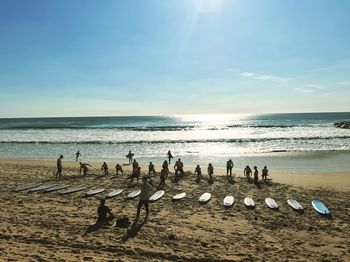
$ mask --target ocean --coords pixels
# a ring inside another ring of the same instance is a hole
[[[200,115],[166,116],[90,117],[34,118],[0,119],[0,159],[34,159],[55,160],[61,153],[65,156],[64,160],[74,160],[74,154],[78,149],[82,154],[82,160],[98,162],[106,161],[113,163],[118,162],[123,163],[127,161],[125,156],[130,149],[141,164],[151,161],[160,164],[166,159],[166,153],[170,149],[175,158],[181,158],[185,165],[193,165],[197,164],[206,165],[210,162],[219,167],[224,167],[227,160],[231,158],[239,168],[247,165],[266,165],[279,171],[350,171],[350,130],[337,128],[333,124],[338,121],[350,119],[350,112],[343,113],[300,113],[278,114],[236,115]]]

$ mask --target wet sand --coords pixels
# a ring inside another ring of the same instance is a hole
[[[64,162],[63,178],[58,180],[54,179],[55,161],[32,161],[0,160],[1,225],[0,238],[0,260],[13,261],[191,261],[347,261],[350,256],[350,204],[350,173],[293,174],[281,173],[276,174],[270,169],[271,180],[258,186],[248,183],[242,176],[243,170],[235,170],[234,183],[228,183],[223,170],[216,170],[213,185],[208,184],[206,179],[196,184],[193,174],[188,171],[178,184],[172,183],[172,176],[166,181],[165,196],[157,202],[150,204],[150,219],[145,223],[143,219],[144,210],[136,227],[123,228],[115,227],[115,223],[99,228],[92,227],[97,217],[96,211],[102,194],[87,198],[81,192],[66,196],[60,196],[56,193],[42,193],[14,192],[10,190],[18,185],[33,181],[67,183],[74,185],[84,184],[89,188],[103,186],[109,191],[118,188],[125,189],[122,194],[105,202],[112,209],[117,218],[127,218],[132,222],[134,218],[138,199],[125,201],[126,194],[139,187],[135,184],[129,188],[126,178],[127,173],[111,180],[112,175],[101,177],[100,164],[94,164],[96,174],[85,177],[78,175],[78,164],[74,162]],[[311,206],[311,199],[323,199],[333,214],[332,218],[326,218],[316,213]],[[306,208],[304,213],[295,212],[285,203],[288,196],[296,199]],[[277,211],[269,210],[263,202],[266,197],[273,197],[280,207]],[[224,208],[222,204],[223,198],[231,193],[237,202],[230,208]],[[257,207],[252,211],[243,206],[243,199],[247,196],[253,197]],[[199,196],[205,192],[211,192],[214,196],[209,203],[202,205],[198,203]],[[171,196],[182,191],[188,192],[186,199],[176,202],[171,201]],[[159,179],[156,175],[153,182],[158,185]],[[193,167],[184,168],[192,171]]]

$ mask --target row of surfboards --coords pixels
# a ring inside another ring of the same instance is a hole
[[[58,195],[66,195],[82,191],[87,188],[83,185],[75,187],[70,187],[70,185],[48,184],[44,185],[39,182],[36,183],[30,183],[25,185],[19,186],[14,189],[15,192],[25,191],[26,190],[29,192],[42,192],[46,193],[55,192],[59,191]],[[319,213],[325,215],[330,215],[331,213],[325,204],[320,200],[315,199],[311,202],[314,209]],[[302,205],[298,201],[294,199],[288,199],[287,202],[289,206],[293,209],[297,211],[303,211],[304,209]],[[234,205],[235,201],[234,196],[229,195],[224,198],[223,203],[224,207],[230,207]],[[165,192],[164,190],[159,190],[150,197],[149,201],[154,202],[158,200],[164,196]],[[212,197],[211,193],[206,192],[202,194],[199,198],[199,202],[204,204],[210,201]],[[265,203],[269,208],[277,210],[279,207],[275,200],[271,198],[266,198]],[[106,188],[96,188],[85,192],[85,196],[92,196],[104,192]],[[111,198],[117,196],[123,192],[123,189],[116,189],[106,194],[104,198]],[[254,200],[250,197],[246,197],[244,200],[244,205],[248,208],[255,208],[255,204]],[[127,195],[127,199],[132,199],[138,197],[142,191],[140,189],[136,189]],[[174,201],[182,199],[186,197],[186,192],[182,192],[173,196],[172,199]]]

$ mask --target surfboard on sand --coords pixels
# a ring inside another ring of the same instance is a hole
[[[271,198],[266,198],[265,201],[266,204],[269,208],[274,209],[278,209],[278,206],[275,200]]]
[[[51,188],[57,186],[57,184],[46,184],[48,185],[43,185],[29,189],[29,192],[35,192]]]
[[[182,193],[177,194],[172,197],[172,201],[173,199],[174,201],[182,199],[186,197],[186,192],[182,192]]]
[[[211,197],[212,197],[211,193],[205,192],[207,193],[204,193],[200,196],[199,201],[201,203],[208,203],[206,202],[210,201]]]
[[[229,207],[233,205],[234,203],[234,197],[231,195],[229,195],[225,197],[223,201],[223,203],[225,207]]]
[[[312,205],[315,210],[320,214],[325,215],[330,215],[331,213],[326,205],[320,200],[315,199],[315,200],[312,201]]]
[[[71,185],[57,185],[57,186],[46,189],[41,192],[47,193],[56,191],[66,189]]]
[[[150,202],[154,202],[158,200],[164,196],[165,192],[164,190],[159,190],[155,192],[149,199]]]
[[[58,193],[61,195],[65,195],[74,193],[82,191],[86,188],[85,186],[81,185],[81,186],[70,188],[67,189]]]
[[[249,208],[253,208],[255,207],[255,203],[253,199],[249,197],[246,197],[244,200],[244,205]]]
[[[302,205],[297,201],[294,199],[288,199],[287,202],[289,206],[293,209],[297,211],[302,211],[303,209]]]
[[[14,189],[15,192],[18,192],[26,190],[40,186],[43,183],[39,182],[31,182],[33,183],[24,184],[26,185],[19,186]]]
[[[123,191],[123,189],[118,189],[114,190],[108,193],[105,197],[106,198],[111,198],[116,196],[122,193]]]
[[[92,196],[100,193],[106,190],[104,189],[106,188],[95,188],[97,189],[90,190],[86,192],[85,191],[85,196]]]
[[[138,189],[136,190],[135,190],[128,194],[127,199],[131,199],[135,198],[140,195],[141,191],[142,190]]]

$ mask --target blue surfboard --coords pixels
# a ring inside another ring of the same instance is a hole
[[[316,199],[312,201],[312,205],[315,210],[319,213],[323,215],[330,215],[331,213],[327,207],[322,201]]]

